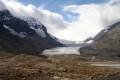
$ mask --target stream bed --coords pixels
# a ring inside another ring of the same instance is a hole
[[[94,63],[96,64],[92,64],[90,65],[97,66],[107,67],[116,68],[120,68],[120,64],[113,64],[115,63],[111,64],[113,63],[108,64],[102,63],[104,64],[100,63]]]

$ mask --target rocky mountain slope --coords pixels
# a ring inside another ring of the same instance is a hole
[[[107,28],[107,29],[102,30],[98,35],[93,38],[93,43],[90,44],[80,49],[81,54],[86,55],[98,56],[102,58],[107,58],[107,59],[111,58],[115,59],[113,58],[118,59],[120,58],[120,22],[118,22],[108,27]]]
[[[20,53],[38,53],[45,49],[51,48],[59,46],[63,46],[63,44],[59,43],[56,39],[51,37],[48,33],[47,30],[44,25],[43,25],[38,22],[33,18],[28,18],[24,20],[18,19],[20,18],[15,17],[7,10],[1,10],[0,13],[0,51],[12,52],[17,53],[15,52]]]

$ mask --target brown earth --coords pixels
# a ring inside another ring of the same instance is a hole
[[[88,63],[93,63],[88,58],[88,60],[85,58],[72,56],[53,56],[49,57],[43,56],[36,56],[24,54],[16,54],[4,53],[0,53],[0,80],[112,80],[114,79],[108,79],[106,78],[116,77],[117,75],[117,79],[115,78],[114,80],[120,80],[120,69],[114,69],[106,67],[98,67],[92,66]]]

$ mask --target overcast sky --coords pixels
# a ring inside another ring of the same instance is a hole
[[[120,19],[120,0],[2,0],[4,4],[6,8],[10,10],[13,15],[22,19],[25,18],[29,17],[33,17],[35,18],[43,24],[45,25],[48,30],[49,33],[61,39],[73,41],[80,41],[84,40],[89,37],[92,36],[96,35],[100,30],[111,24],[112,24]],[[0,3],[0,7],[4,6],[1,4]]]

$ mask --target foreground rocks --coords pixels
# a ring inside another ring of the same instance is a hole
[[[0,56],[0,80],[110,80],[109,77],[114,77],[111,80],[119,80],[120,78],[120,69],[114,69],[106,67],[99,67],[91,66],[89,62],[85,59],[81,57],[70,56],[68,57],[67,58],[69,58],[68,61],[67,61],[66,57],[59,56],[45,57],[47,56],[36,56],[24,54],[19,54],[1,53]],[[117,79],[116,78],[117,75]],[[70,60],[71,59],[73,60]]]

